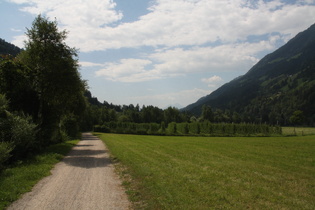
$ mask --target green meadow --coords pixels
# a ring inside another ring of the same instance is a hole
[[[122,178],[128,194],[133,203],[135,209],[315,209],[315,136],[269,137],[191,137],[157,136],[110,134],[96,133],[105,143],[109,149],[113,159],[116,163],[116,167]]]

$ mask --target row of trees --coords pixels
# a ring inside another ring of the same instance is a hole
[[[154,135],[195,135],[218,136],[247,136],[256,135],[262,136],[279,135],[283,134],[280,126],[272,126],[265,124],[250,124],[242,123],[238,124],[230,123],[211,123],[206,121],[204,122],[182,123],[174,123],[176,122],[169,123],[167,127],[163,121],[161,124],[155,123],[141,123],[119,122],[108,122],[103,125],[94,126],[94,131],[99,132],[129,134]]]
[[[85,123],[83,126],[86,130],[91,130],[94,125],[102,125],[108,122],[119,122],[142,123],[156,123],[160,124],[163,122],[167,125],[172,122],[181,123],[201,122],[208,121],[214,123],[253,123],[260,124],[269,122],[267,121],[263,121],[259,116],[253,117],[244,114],[240,114],[234,111],[217,109],[213,110],[209,105],[202,105],[201,116],[195,116],[188,112],[184,112],[174,107],[169,107],[164,110],[154,106],[144,106],[140,107],[139,105],[116,105],[110,104],[105,101],[101,104],[96,98],[92,96],[90,92],[86,92],[86,96],[90,104],[86,112]],[[278,125],[277,121],[273,121],[272,125]],[[294,123],[292,117],[292,123]],[[300,113],[299,117],[301,117]]]
[[[31,29],[27,29],[27,34],[28,39],[25,43],[25,49],[17,57],[3,56],[0,61],[0,91],[1,107],[0,120],[0,148],[7,148],[13,158],[18,156],[14,154],[23,154],[37,150],[50,144],[62,141],[70,137],[77,137],[79,134],[79,128],[80,120],[83,115],[87,103],[84,96],[85,88],[85,82],[81,79],[78,69],[77,50],[66,45],[65,40],[67,36],[67,32],[58,30],[57,21],[49,21],[46,17],[38,16],[34,21]],[[24,146],[27,142],[28,146]],[[27,133],[25,130],[27,126]]]

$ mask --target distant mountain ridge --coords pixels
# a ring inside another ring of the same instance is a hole
[[[315,24],[306,30],[298,34],[287,43],[272,53],[265,56],[244,75],[233,80],[225,84],[210,94],[204,97],[182,109],[184,111],[188,111],[198,115],[201,114],[201,107],[208,104],[213,109],[226,109],[237,112],[251,119],[249,121],[288,124],[290,116],[297,110],[301,110],[305,116],[304,122],[308,124],[314,124],[315,118]]]
[[[12,44],[7,42],[3,39],[0,38],[0,56],[1,54],[3,55],[7,55],[9,54],[15,56],[22,51],[21,50],[19,47],[18,47]]]

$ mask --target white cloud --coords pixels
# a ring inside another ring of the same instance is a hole
[[[244,43],[225,45],[214,47],[193,47],[189,49],[177,48],[169,50],[158,50],[155,52],[150,54],[144,55],[142,59],[122,59],[117,63],[112,62],[103,64],[104,68],[96,72],[96,76],[102,76],[113,81],[128,82],[138,82],[184,75],[196,73],[208,73],[221,71],[225,72],[230,71],[246,71],[255,64],[258,60],[254,55],[263,50],[269,50],[274,48],[274,42],[280,38],[276,36],[271,36],[269,41],[263,41],[256,43]],[[100,64],[94,64],[95,67]]]
[[[14,32],[22,32],[22,30],[20,29],[11,28],[10,30]]]
[[[201,81],[205,83],[207,83],[208,87],[213,88],[215,88],[222,84],[223,80],[221,77],[215,75],[209,78],[202,78]]]
[[[212,83],[221,82],[222,80],[222,78],[218,76],[214,75],[216,76],[213,76],[209,78],[204,78],[203,77],[202,82],[208,83]]]
[[[102,67],[105,65],[103,64],[90,62],[82,61],[79,62],[80,66],[85,67]]]
[[[120,80],[118,81],[127,82],[137,82],[146,79],[151,76],[144,70],[145,66],[152,64],[151,63],[151,61],[143,59],[121,59],[119,63],[106,63],[104,68],[96,72],[96,76],[103,76],[108,79],[115,81]]]
[[[25,47],[24,46],[24,41],[27,40],[27,36],[25,35],[17,35],[19,36],[14,36],[13,39],[12,43],[17,46],[21,48]]]
[[[196,88],[189,90],[184,90],[177,92],[167,93],[163,94],[151,95],[143,96],[129,97],[128,100],[132,103],[136,104],[140,101],[142,101],[145,105],[149,105],[154,104],[160,108],[164,108],[172,104],[179,104],[182,106],[186,106],[191,103],[198,100],[200,98],[211,93],[211,90],[207,90]]]
[[[139,58],[125,58],[115,62],[100,64],[81,62],[82,67],[103,67],[95,74],[114,81],[129,82],[136,82],[178,76],[197,72],[240,71],[245,71],[258,61],[257,54],[265,50],[274,50],[278,41],[286,41],[298,32],[309,26],[315,19],[315,5],[310,5],[313,1],[303,2],[299,1],[295,4],[287,4],[282,0],[266,1],[232,0],[156,0],[149,9],[149,13],[140,17],[137,21],[126,23],[118,22],[122,19],[123,13],[115,10],[116,3],[111,0],[16,0],[11,1],[22,5],[22,10],[34,14],[42,13],[52,19],[57,18],[62,27],[70,31],[68,45],[78,47],[82,52],[144,46],[154,46],[156,50]],[[252,43],[247,39],[251,35],[264,36],[269,38]],[[16,36],[13,43],[22,46],[26,36]],[[113,23],[119,24],[113,27]]]
[[[19,4],[24,4],[21,10],[35,15],[44,14],[53,19],[56,17],[61,24],[71,28],[79,28],[84,29],[85,27],[94,28],[100,28],[105,25],[119,20],[122,18],[122,14],[114,10],[116,4],[111,0],[90,0],[88,1],[82,0],[23,0],[9,0],[12,2]]]
[[[281,0],[267,1],[227,0],[156,0],[154,4],[149,9],[149,13],[140,17],[139,20],[128,23],[123,23],[117,22],[122,19],[123,13],[115,10],[116,2],[109,0],[53,0],[11,0],[12,2],[23,4],[23,11],[35,14],[42,13],[53,19],[56,17],[63,27],[70,31],[68,43],[72,46],[78,47],[84,52],[97,50],[116,49],[124,47],[157,46],[177,47],[183,45],[187,46],[198,45],[220,41],[224,43],[232,43],[242,40],[246,40],[248,35],[261,35],[276,32],[292,36],[311,25],[315,19],[315,10],[314,1],[299,1],[295,4],[288,4]],[[112,23],[118,23],[116,27],[111,26]]]

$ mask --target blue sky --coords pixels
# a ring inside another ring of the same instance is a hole
[[[245,73],[261,58],[284,44],[299,32],[306,29],[315,22],[315,0],[276,0],[272,1],[252,0],[119,0],[0,0],[1,31],[0,38],[22,47],[25,36],[26,27],[30,28],[33,21],[38,14],[44,15],[52,20],[56,18],[61,30],[65,29],[70,32],[66,41],[68,45],[79,49],[80,72],[83,79],[88,81],[90,91],[101,101],[117,104],[152,105],[164,108],[170,105],[175,106],[187,106],[202,97],[209,94],[223,84]]]

